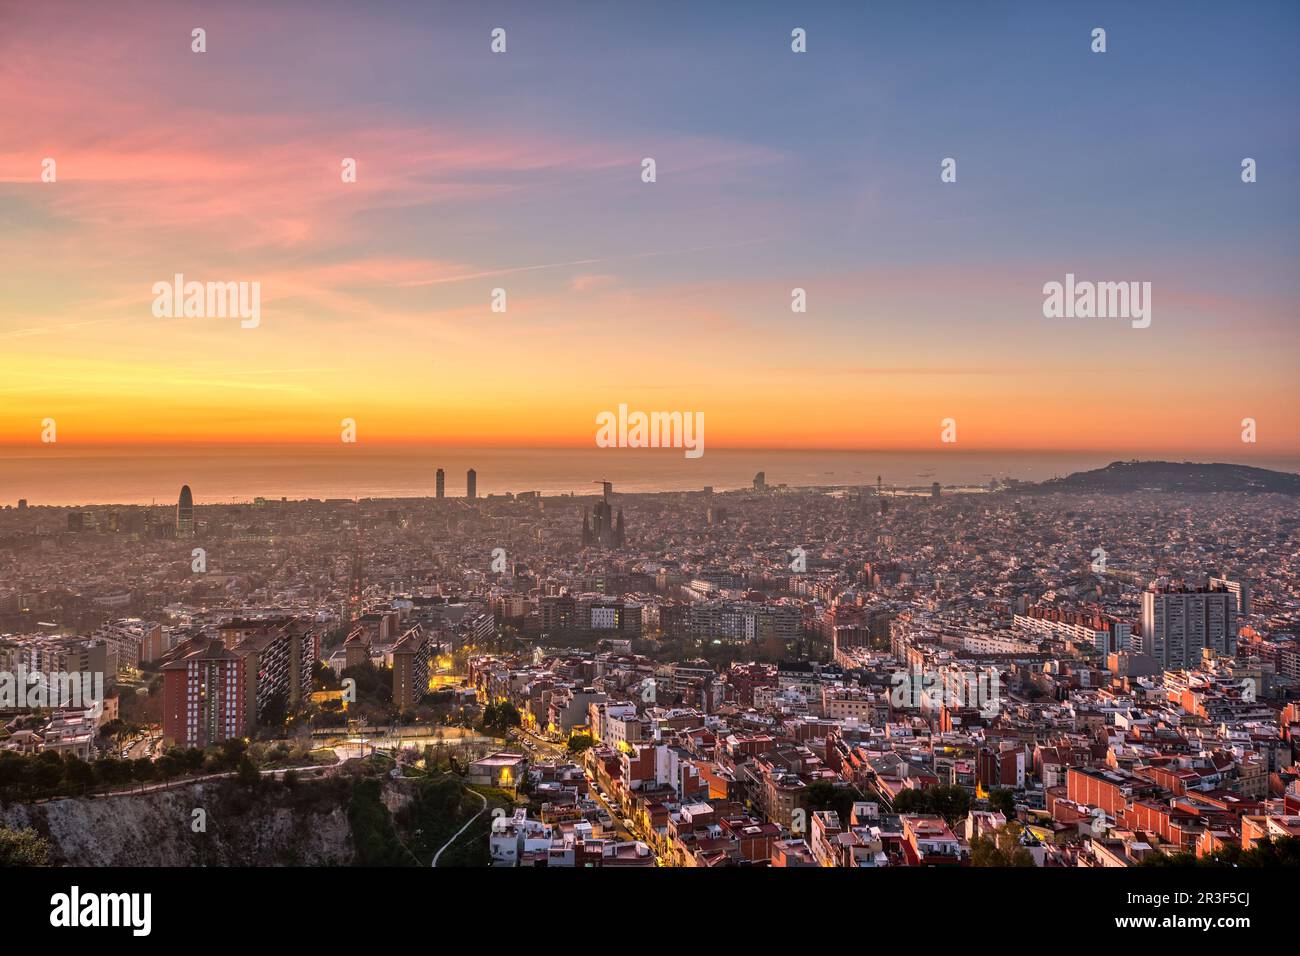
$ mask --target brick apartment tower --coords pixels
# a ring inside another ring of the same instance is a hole
[[[189,651],[163,667],[164,741],[178,746],[204,748],[229,738],[243,736],[246,730],[244,657],[227,649],[221,639],[197,640]]]
[[[392,681],[393,703],[399,712],[413,709],[429,690],[432,659],[431,655],[432,645],[420,627],[416,626],[410,629],[392,649]]]

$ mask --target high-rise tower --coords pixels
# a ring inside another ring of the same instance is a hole
[[[192,537],[194,533],[194,510],[192,494],[189,485],[184,485],[180,492],[177,510],[177,519],[176,524],[178,537]]]
[[[1238,596],[1220,586],[1191,588],[1154,581],[1142,594],[1141,652],[1152,657],[1163,670],[1192,669],[1200,663],[1203,650],[1208,649],[1220,656],[1235,655],[1238,632]]]
[[[442,499],[445,497],[445,474],[443,469],[439,468],[436,472],[436,499]]]
[[[472,499],[476,498],[476,471],[472,468],[467,471],[467,498]]]

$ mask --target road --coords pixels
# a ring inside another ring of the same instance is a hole
[[[91,799],[106,799],[123,796],[131,796],[162,791],[215,780],[231,778],[237,775],[237,770],[194,776],[184,776],[156,783],[140,785],[122,789],[88,793],[84,795]],[[316,778],[331,775],[338,766],[301,766],[258,770],[259,775],[275,778],[292,771],[301,777]],[[67,797],[51,797],[37,799],[32,803],[46,803],[53,800],[70,799]]]
[[[622,814],[615,806],[600,795],[596,788],[595,783],[589,780],[590,786],[589,796],[610,815],[615,822],[615,836],[621,841],[634,841],[640,839],[635,833],[622,824],[618,822],[621,818]]]
[[[584,770],[589,782],[589,795],[614,821],[615,836],[621,841],[633,841],[642,839],[637,833],[628,827],[618,822],[622,816],[621,812],[614,804],[602,797],[596,788],[596,784]],[[520,739],[526,747],[532,743],[534,750],[545,750],[549,755],[571,760],[576,759],[568,751],[566,746],[549,741],[528,730],[517,728],[512,734],[517,732]]]
[[[487,809],[487,799],[476,791],[466,788],[468,792],[479,798],[482,802],[482,808],[453,835],[435,854],[431,862],[431,867],[436,867],[439,859],[443,852],[473,824]]]
[[[514,728],[510,733],[510,740],[518,740],[520,744],[526,747],[531,755],[565,759],[580,763],[568,750],[566,745],[553,742],[523,728]],[[616,838],[622,841],[639,841],[645,843],[652,848],[658,866],[667,867],[675,864],[654,850],[654,842],[647,839],[631,827],[615,822],[614,826]],[[584,774],[588,780],[590,797],[616,822],[621,818],[621,813],[613,803],[602,797],[596,787],[596,783],[584,769]]]

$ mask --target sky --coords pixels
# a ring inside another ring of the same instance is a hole
[[[44,419],[54,419],[61,447],[170,446],[185,443],[330,444],[350,417],[360,443],[593,447],[598,413],[619,408],[705,413],[709,448],[934,449],[950,417],[962,449],[1133,451],[1235,460],[1300,455],[1298,55],[1300,6],[1293,3],[328,3],[0,3],[0,445],[40,446]],[[1082,280],[1151,282],[1152,325],[1138,330],[1123,318],[1044,318],[1043,286],[1070,273]],[[154,317],[154,282],[258,281],[260,325],[219,317]],[[1242,158],[1257,160],[1258,182],[1241,182]],[[807,53],[791,52],[793,28],[807,30]],[[940,182],[940,162],[956,159],[957,181]],[[1256,420],[1256,444],[1241,443],[1243,418]],[[791,312],[793,288],[806,289],[807,312]],[[341,181],[342,159],[356,159],[357,182]],[[489,49],[495,27],[506,29],[506,53]],[[191,52],[193,28],[206,30],[206,53]],[[1107,52],[1090,51],[1097,26],[1106,28]],[[506,289],[506,312],[491,311],[493,288]],[[657,181],[642,182],[643,158],[655,158]],[[41,182],[44,158],[56,160],[56,182]]]

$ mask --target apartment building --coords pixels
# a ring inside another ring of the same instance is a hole
[[[244,697],[245,714],[244,725],[250,729],[281,711],[287,715],[297,711],[310,692],[312,668],[319,655],[320,634],[316,627],[303,619],[295,617],[277,617],[261,619],[233,619],[218,626],[217,632],[226,647],[247,658],[243,675],[246,682]]]
[[[417,625],[406,631],[393,647],[391,654],[392,662],[392,683],[393,705],[398,711],[408,711],[414,708],[429,691],[433,665],[432,645],[421,627]]]
[[[248,730],[246,698],[248,684],[245,671],[251,658],[226,648],[222,639],[197,638],[188,642],[174,659],[163,666],[163,734],[166,744],[187,747],[204,748],[230,738],[243,736]]]
[[[1221,585],[1202,588],[1179,587],[1157,582],[1151,585],[1142,593],[1141,652],[1154,658],[1165,671],[1196,667],[1206,649],[1222,656],[1235,655],[1238,629],[1238,596]]]

